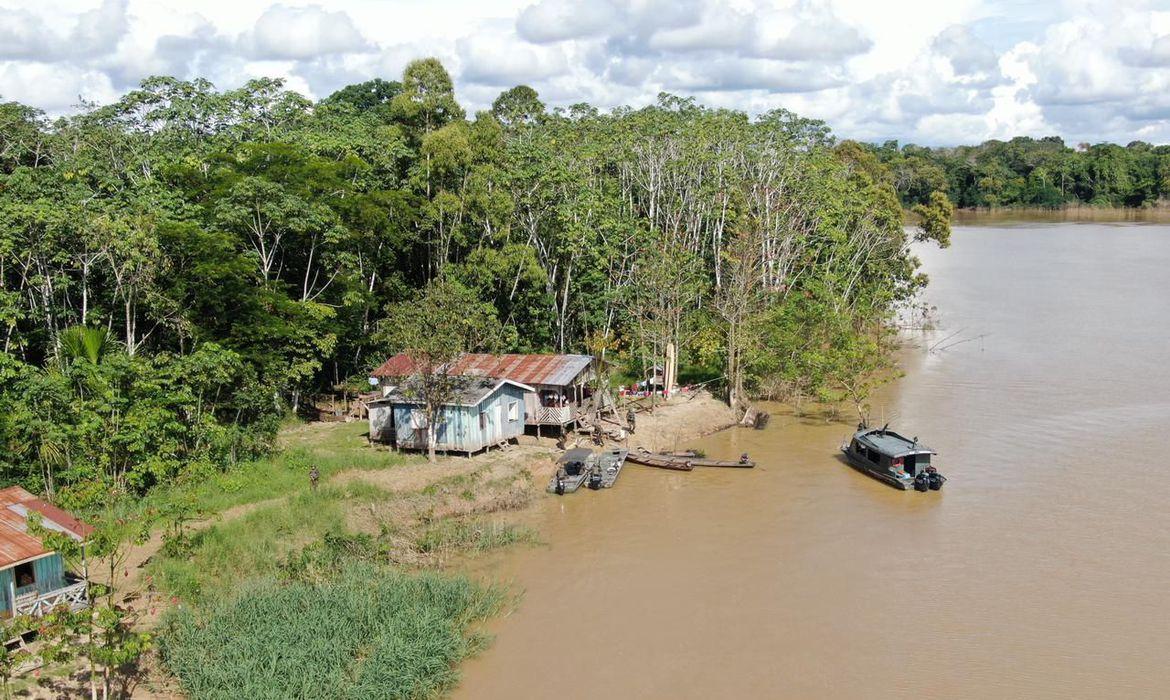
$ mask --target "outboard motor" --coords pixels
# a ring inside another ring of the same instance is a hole
[[[936,471],[931,471],[928,476],[929,488],[932,490],[940,490],[946,479],[945,477]]]
[[[555,492],[558,495],[564,495],[565,489],[564,480],[558,476],[556,483]]]
[[[925,472],[921,472],[914,478],[914,489],[920,492],[926,492],[929,488],[929,481]]]
[[[596,470],[591,473],[588,485],[590,489],[597,490],[602,489],[602,474]]]

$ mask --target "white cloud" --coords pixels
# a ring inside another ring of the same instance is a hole
[[[100,71],[71,72],[59,70],[56,66],[42,63],[20,63],[6,62],[0,64],[0,93],[4,100],[17,101],[51,111],[64,111],[74,109],[84,101],[104,103],[116,100],[118,94],[108,77]]]
[[[519,36],[534,43],[543,43],[597,36],[603,33],[617,22],[621,14],[617,7],[606,0],[599,0],[595,2],[579,2],[575,0],[540,0],[535,4],[528,7],[517,18],[516,25]]]
[[[70,22],[62,22],[54,18],[21,7],[11,8],[0,7],[0,59],[55,59],[100,55],[114,50],[128,29],[127,0],[103,0],[99,6],[80,13]]]
[[[991,47],[974,35],[970,28],[964,25],[952,25],[935,37],[932,43],[933,50],[939,55],[947,59],[956,75],[971,75],[990,74],[998,71],[998,57]]]
[[[276,4],[266,10],[259,18],[250,32],[241,37],[241,43],[256,57],[270,59],[307,59],[323,55],[366,51],[371,47],[358,30],[350,16],[342,11],[329,11],[317,5],[298,7]]]
[[[563,73],[567,70],[567,61],[564,49],[559,45],[540,46],[517,41],[510,33],[499,32],[462,38],[456,42],[461,68],[460,77],[469,82],[508,88],[520,83],[540,81]]]
[[[1073,0],[1021,3],[1014,0],[899,0],[890,3],[856,0],[475,0],[230,0],[41,0],[0,0],[0,95],[57,113],[70,110],[80,98],[110,101],[152,73],[207,78],[226,89],[263,74],[286,78],[289,86],[319,98],[344,85],[376,77],[396,78],[410,58],[437,55],[454,77],[459,96],[469,110],[486,107],[501,90],[519,83],[530,83],[552,107],[586,101],[603,108],[652,102],[660,90],[695,95],[701,103],[760,112],[780,106],[827,121],[840,136],[934,143],[975,142],[986,138],[1056,133],[1071,141],[1170,140],[1170,13],[1163,0]]]

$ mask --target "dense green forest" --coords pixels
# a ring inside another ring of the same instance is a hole
[[[467,116],[438,60],[412,62],[399,80],[355,84],[315,103],[269,79],[221,92],[204,80],[150,79],[115,103],[54,120],[20,103],[0,104],[0,472],[5,483],[21,483],[70,507],[89,508],[115,494],[141,494],[157,484],[214,473],[268,450],[280,421],[321,393],[359,383],[394,348],[386,314],[442,285],[448,298],[494,317],[505,331],[498,349],[517,351],[599,351],[603,348],[635,372],[675,342],[685,363],[724,380],[728,393],[860,398],[868,375],[883,364],[890,316],[925,283],[908,248],[911,237],[947,242],[950,204],[930,188],[953,189],[947,170],[914,187],[922,225],[907,234],[894,184],[902,176],[889,152],[835,140],[826,125],[779,110],[752,117],[664,94],[654,106],[604,112],[584,104],[551,111],[524,85],[502,93],[490,110]]]
[[[957,207],[1033,207],[1052,208],[1080,205],[1100,207],[1147,207],[1165,205],[1170,198],[1170,145],[1155,146],[1141,141],[1134,141],[1125,146],[1107,143],[1069,147],[1057,136],[1038,139],[1019,137],[1006,141],[991,140],[979,145],[948,148],[929,148],[912,145],[899,146],[895,141],[868,147],[889,170],[902,201],[907,205],[928,202],[932,192],[943,190]]]

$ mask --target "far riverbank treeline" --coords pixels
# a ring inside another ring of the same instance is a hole
[[[348,87],[315,103],[269,79],[221,92],[205,81],[153,77],[115,103],[54,120],[20,103],[0,107],[0,475],[79,509],[183,477],[198,479],[268,450],[280,419],[318,393],[360,383],[395,348],[383,318],[441,284],[460,305],[452,314],[495,318],[505,331],[496,350],[608,353],[630,377],[656,363],[673,342],[685,363],[737,393],[857,398],[886,356],[888,320],[925,282],[907,248],[911,237],[948,241],[950,206],[942,194],[922,198],[920,228],[904,230],[894,171],[859,144],[836,142],[826,125],[777,109],[754,118],[667,94],[644,109],[621,108],[605,113],[585,104],[549,111],[530,87],[508,89],[489,110],[468,116],[456,100],[450,76],[436,59],[412,62],[398,81],[376,80]]]
[[[1170,205],[1170,145],[1154,145],[1136,140],[1123,147],[1112,143],[1067,145],[1061,138],[1053,136],[1037,139],[1020,136],[1009,141],[991,140],[976,146],[930,148],[890,141],[866,147],[887,167],[903,203],[909,206],[927,202],[934,191],[945,191],[953,203],[960,208],[1060,208],[1074,206],[1143,208]]]

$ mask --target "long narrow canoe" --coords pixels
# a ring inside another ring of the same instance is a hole
[[[691,471],[695,465],[691,462],[692,458],[651,453],[644,451],[631,452],[626,456],[626,461],[645,466],[682,471]]]
[[[643,448],[628,455],[627,460],[639,464],[661,468],[689,471],[696,467],[743,468],[752,468],[757,465],[745,455],[738,461],[715,460],[697,456],[692,453],[651,453]]]
[[[745,457],[738,461],[715,460],[700,458],[691,460],[695,467],[710,467],[733,468],[753,468],[757,465],[754,461],[747,459],[745,454]]]

